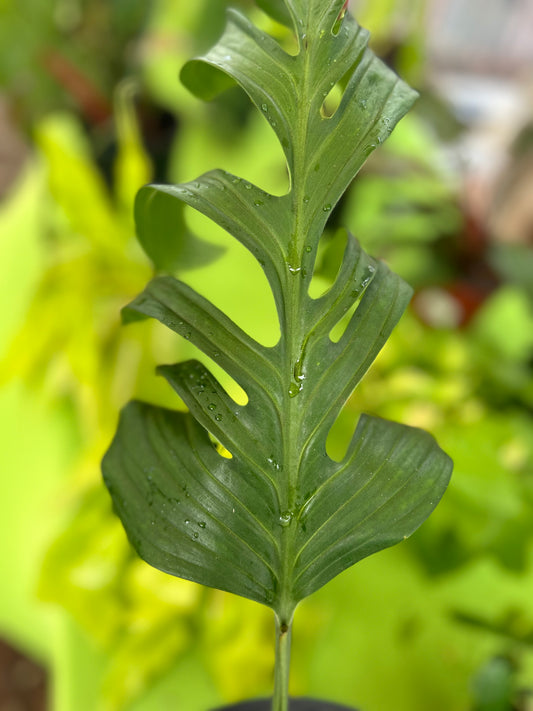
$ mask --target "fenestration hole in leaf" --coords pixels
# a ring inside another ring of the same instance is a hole
[[[348,9],[348,0],[346,0],[334,24],[332,28],[332,34],[336,36],[340,32],[343,22],[345,16]]]
[[[233,457],[232,453],[224,447],[218,439],[210,432],[208,432],[209,438],[213,444],[217,452],[222,458],[227,459],[232,459]]]
[[[342,100],[344,90],[341,81],[333,85],[333,86],[325,98],[321,108],[321,117],[327,119],[331,118],[336,112]]]
[[[292,20],[289,12],[286,7],[279,10],[270,3],[269,0],[256,0],[253,10],[253,23],[261,30],[279,44],[282,49],[287,53],[293,56],[297,54],[298,50],[298,43],[292,25]],[[269,7],[269,12],[264,12],[264,6]]]
[[[343,316],[331,330],[329,334],[329,337],[332,342],[335,343],[339,342],[346,330],[348,326],[350,321],[354,314],[360,302],[360,298],[356,298],[354,302],[347,310]]]
[[[291,56],[296,56],[299,50],[299,46],[297,37],[292,28],[292,21],[289,20],[287,25],[283,24],[273,17],[269,16],[258,7],[254,8],[254,20],[256,25],[264,32],[270,36],[273,40],[277,42],[284,51]],[[261,2],[257,2],[257,5],[261,6]]]
[[[326,453],[334,462],[342,462],[346,455],[357,425],[358,420],[356,409],[352,403],[355,398],[354,393],[343,406],[340,411],[331,428],[326,439]]]
[[[185,216],[187,223],[196,234],[224,248],[224,254],[215,262],[200,269],[191,270],[183,274],[182,280],[211,302],[231,319],[250,336],[266,347],[276,345],[280,338],[280,329],[273,294],[264,272],[256,258],[230,234],[193,208],[185,207]]]
[[[210,358],[203,353],[195,346],[193,346],[194,354],[198,361],[204,364],[209,371],[217,380],[221,389],[239,406],[243,407],[247,405],[249,400],[247,393],[234,378],[232,378],[216,360]]]
[[[330,90],[325,97],[321,110],[321,114],[323,118],[329,118],[333,117],[340,106],[342,102],[345,90],[351,78],[359,63],[359,57],[358,60],[352,64],[340,79],[331,86]]]
[[[338,276],[343,260],[346,247],[347,237],[347,231],[343,228],[336,230],[331,230],[327,229],[321,237],[319,242],[316,261],[312,279],[310,283],[308,292],[310,297],[314,299],[318,299],[327,293],[335,282]]]

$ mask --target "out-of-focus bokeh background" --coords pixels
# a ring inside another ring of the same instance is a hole
[[[131,552],[100,480],[99,461],[113,434],[119,408],[133,396],[177,407],[173,394],[152,373],[156,364],[190,357],[192,346],[149,322],[121,329],[118,310],[142,289],[152,270],[135,241],[131,211],[134,192],[148,180],[185,181],[212,167],[223,167],[280,194],[287,186],[281,152],[268,125],[235,89],[206,106],[189,96],[176,79],[183,62],[214,43],[223,26],[226,0],[2,0],[0,7],[0,503],[0,711],[204,711],[221,703],[270,693],[273,628],[270,612],[244,600],[164,576],[139,561]],[[533,707],[533,0],[353,0],[352,12],[372,33],[372,48],[422,93],[418,105],[365,167],[331,218],[332,245],[335,225],[346,224],[370,252],[383,258],[416,288],[414,303],[344,412],[331,437],[330,449],[342,448],[361,410],[430,429],[456,462],[450,490],[430,520],[408,542],[361,562],[301,605],[295,622],[292,693],[326,697],[369,711],[528,711]],[[179,275],[214,300],[258,338],[272,338],[272,301],[248,255],[205,220],[187,212],[188,225],[208,240],[226,247],[223,257]],[[250,0],[232,0],[284,43],[284,30],[265,17]]]

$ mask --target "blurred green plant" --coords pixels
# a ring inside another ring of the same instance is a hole
[[[166,707],[178,691],[186,708],[201,711],[217,703],[268,692],[272,661],[269,611],[226,594],[206,592],[186,612],[178,580],[166,599],[176,598],[176,608],[162,604],[178,633],[189,617],[199,622],[169,675],[136,642],[165,616],[157,610],[163,575],[142,572],[142,585],[131,592],[126,543],[103,495],[97,496],[98,463],[115,425],[112,413],[133,395],[173,407],[165,387],[152,373],[152,362],[199,356],[191,344],[167,339],[164,329],[132,326],[119,332],[116,311],[142,287],[152,270],[134,243],[131,213],[114,178],[101,179],[102,124],[96,133],[74,117],[81,112],[73,100],[52,94],[34,110],[22,110],[50,84],[39,65],[31,76],[39,83],[20,98],[18,115],[41,116],[48,106],[71,107],[75,112],[31,123],[36,135],[64,124],[53,140],[83,147],[81,155],[101,187],[115,224],[109,235],[124,234],[124,251],[111,270],[103,239],[89,242],[80,231],[83,214],[70,223],[59,191],[52,195],[44,179],[49,150],[28,167],[28,177],[5,198],[0,215],[2,334],[7,337],[21,322],[26,333],[10,363],[25,382],[11,384],[2,394],[3,539],[2,556],[13,575],[2,582],[2,630],[42,656],[48,647],[68,644],[58,657],[46,660],[57,678],[57,711],[129,705],[136,711]],[[490,263],[501,284],[478,311],[491,333],[472,321],[460,329],[435,327],[409,310],[346,407],[328,442],[328,452],[344,453],[357,413],[361,411],[431,429],[454,459],[456,473],[444,501],[420,531],[404,544],[363,562],[302,604],[296,625],[293,693],[322,696],[334,694],[338,701],[370,709],[395,707],[400,711],[453,711],[473,705],[468,680],[493,657],[508,652],[506,637],[450,618],[450,610],[479,613],[490,626],[502,621],[509,609],[530,620],[533,583],[531,544],[533,457],[531,400],[532,358],[528,345],[531,312],[531,247],[491,242]],[[189,55],[206,50],[222,29],[225,3],[160,0],[153,4],[141,33],[130,24],[126,67],[137,69],[141,92],[135,110],[157,174],[182,182],[218,164],[278,195],[287,189],[283,157],[267,121],[233,90],[204,107],[175,82],[178,68]],[[363,171],[328,224],[348,224],[367,249],[377,253],[417,288],[457,279],[458,262],[448,257],[465,239],[452,225],[462,221],[459,181],[450,180],[434,126],[422,109],[425,95]],[[208,221],[185,209],[186,225],[226,251],[218,261],[182,276],[240,322],[255,338],[274,341],[272,304],[260,268]],[[379,40],[372,45],[411,79],[424,76],[423,52],[391,52],[410,36],[421,50],[425,30],[402,1],[381,0],[353,7]],[[44,593],[74,615],[103,652],[96,667],[87,661],[88,640],[44,634],[32,588],[13,561],[36,574],[40,564],[35,542],[50,529],[48,518],[64,530],[46,565],[41,584]],[[5,50],[0,61],[12,65],[9,83],[22,76],[13,60],[26,54],[24,32],[47,34],[42,12],[53,13],[55,2],[26,14],[11,3],[0,8]],[[254,21],[288,48],[287,30],[259,12],[250,1],[241,3]],[[171,150],[157,118],[152,103],[171,112],[178,127]],[[521,687],[532,685],[533,653],[524,645],[520,657]],[[124,613],[114,638],[105,641],[101,621],[120,611]],[[107,339],[100,328],[89,338],[81,326],[86,317],[95,325],[98,312],[109,326]],[[360,651],[357,665],[341,646],[348,635]],[[84,69],[105,54],[81,49]],[[399,213],[391,193],[398,188],[409,202]],[[111,108],[115,76],[102,83]],[[104,559],[117,561],[106,577],[97,573]],[[124,285],[104,297],[111,274]],[[332,273],[344,247],[341,238],[331,256]],[[246,275],[252,273],[257,297],[250,300]],[[130,196],[150,176],[130,179]],[[94,196],[77,202],[79,214],[90,209]],[[90,279],[69,270],[90,263]],[[49,326],[62,336],[59,342],[45,336]],[[363,196],[385,213],[367,211]],[[417,191],[424,179],[431,186],[426,196]],[[104,24],[101,33],[124,37]],[[132,558],[132,570],[150,570]],[[363,189],[367,177],[376,193]],[[2,374],[17,376],[2,363]],[[376,224],[389,231],[385,241]],[[103,673],[107,697],[100,691]]]
[[[14,106],[20,123],[28,130],[40,119],[52,111],[72,109],[89,124],[98,125],[112,117],[112,97],[116,84],[127,72],[134,59],[125,49],[141,30],[148,17],[149,4],[136,0],[126,2],[122,0],[55,0],[45,3],[34,0],[4,0],[0,7],[0,40],[3,50],[0,60],[0,85]]]

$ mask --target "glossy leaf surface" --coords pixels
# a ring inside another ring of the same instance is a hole
[[[411,289],[384,265],[368,256],[348,233],[343,262],[331,288],[318,299],[308,295],[318,247],[329,214],[369,154],[382,142],[411,105],[415,94],[366,48],[367,35],[348,14],[340,21],[343,0],[287,0],[286,5],[299,39],[300,51],[293,57],[236,11],[229,13],[226,32],[213,50],[184,66],[182,80],[201,97],[208,98],[234,81],[241,85],[274,129],[284,150],[291,179],[291,191],[278,197],[219,169],[183,185],[143,187],[137,199],[136,217],[139,224],[170,224],[177,205],[189,205],[218,224],[250,250],[262,266],[273,292],[282,335],[275,347],[262,346],[204,297],[171,276],[156,277],[124,311],[124,321],[153,317],[190,341],[216,362],[247,392],[247,405],[237,404],[204,365],[194,360],[158,369],[190,409],[186,414],[132,402],[123,412],[116,437],[102,466],[117,511],[137,551],[149,563],[172,574],[249,597],[274,608],[280,616],[289,619],[297,602],[357,561],[410,535],[434,509],[448,484],[452,464],[428,433],[363,415],[343,461],[333,461],[326,453],[326,438],[343,405],[381,349],[409,301]],[[349,78],[338,111],[326,119],[322,105],[330,90],[348,73]],[[355,304],[355,310],[339,335],[339,323]],[[232,456],[223,456],[213,444],[209,432]]]

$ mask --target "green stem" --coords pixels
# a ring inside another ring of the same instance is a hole
[[[289,683],[290,654],[292,626],[292,619],[288,621],[281,620],[276,613],[275,621],[276,625],[275,668],[274,679],[274,692],[272,706],[272,711],[288,711],[289,707],[288,687]]]

